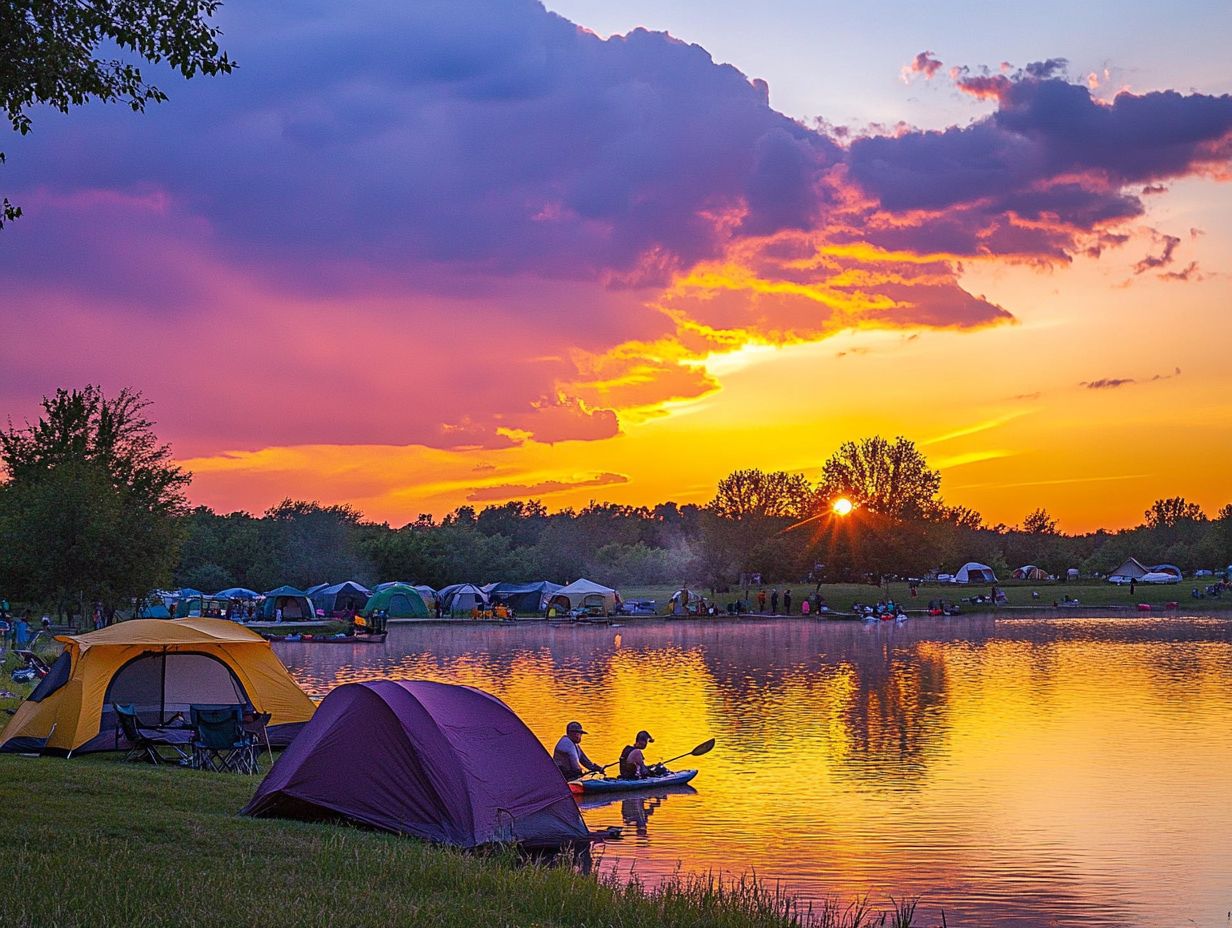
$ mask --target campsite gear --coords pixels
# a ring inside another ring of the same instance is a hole
[[[115,749],[122,750],[121,737],[127,742],[128,748],[124,761],[142,761],[157,765],[168,761],[161,753],[159,749],[163,747],[170,747],[176,752],[176,762],[186,760],[189,756],[182,747],[187,743],[182,735],[178,740],[171,735],[159,729],[150,729],[143,727],[133,705],[112,704],[118,723],[115,734]]]
[[[275,764],[241,814],[315,821],[340,819],[441,844],[470,848],[497,843],[514,843],[525,849],[589,849],[590,835],[554,762],[521,720],[500,700],[475,688],[433,682],[377,680],[338,686],[323,700],[315,716]]]
[[[219,772],[232,772],[255,774],[259,772],[256,757],[256,736],[244,728],[244,705],[229,706],[190,706],[190,716],[194,731],[191,765],[195,768]]]
[[[574,781],[569,784],[571,791],[582,794],[641,790],[662,786],[678,785],[688,783],[699,773],[695,768],[674,772],[669,772],[662,775],[638,779],[622,778],[593,778]]]
[[[38,685],[0,734],[0,751],[37,752],[56,754],[114,750],[117,722],[112,703],[133,705],[142,718],[157,727],[194,704],[245,704],[271,714],[270,741],[284,746],[313,715],[314,704],[292,679],[265,638],[234,622],[206,619],[170,620],[128,620],[85,635],[57,637],[66,649],[52,665],[49,675]]]

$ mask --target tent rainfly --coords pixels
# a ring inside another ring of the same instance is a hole
[[[976,562],[967,562],[955,573],[954,582],[963,584],[972,583],[994,583],[998,582],[994,572],[990,566]]]
[[[199,704],[242,704],[272,715],[268,729],[272,744],[285,745],[313,715],[314,704],[292,679],[267,640],[252,631],[230,621],[200,618],[174,621],[151,619],[128,620],[85,635],[57,637],[66,647],[47,674],[0,733],[0,750],[66,755],[131,747],[121,736],[117,741],[117,720],[112,704],[133,705],[144,725],[159,725]]]
[[[1109,581],[1119,578],[1138,580],[1151,571],[1134,557],[1129,557],[1120,565],[1112,571],[1109,576]]]
[[[1049,575],[1039,567],[1032,565],[1026,565],[1013,571],[1012,578],[1017,580],[1046,581]]]
[[[551,598],[553,603],[568,603],[567,609],[581,608],[590,605],[592,597],[596,603],[601,599],[604,614],[613,615],[621,601],[616,590],[585,579],[579,579],[557,591]]]
[[[383,609],[387,617],[393,619],[428,619],[432,616],[418,590],[409,585],[395,583],[386,585],[374,592],[361,613],[366,618]]]
[[[561,589],[561,585],[547,581],[520,584],[512,583],[498,583],[492,586],[488,596],[494,602],[504,602],[517,615],[541,617],[545,612],[551,597]]]
[[[276,620],[277,610],[282,609],[282,621],[309,621],[316,618],[315,610],[312,601],[306,592],[290,586],[283,586],[263,594],[265,598],[261,604],[259,618],[265,621]]]
[[[469,617],[474,609],[485,607],[489,601],[487,596],[479,586],[468,583],[447,586],[438,591],[438,595],[444,615],[455,617]]]
[[[213,598],[221,600],[229,600],[252,601],[260,598],[261,594],[253,590],[241,587],[232,587],[221,590],[215,594]]]
[[[347,581],[340,583],[310,588],[307,594],[317,608],[323,610],[326,615],[340,615],[353,608],[355,612],[363,612],[372,591],[355,581]]]
[[[341,819],[439,844],[470,848],[501,842],[515,842],[527,848],[588,848],[589,835],[576,804],[548,754],[524,723],[500,700],[475,688],[425,681],[369,681],[338,686],[323,701],[314,718],[286,752],[282,754],[241,814],[315,821]]]

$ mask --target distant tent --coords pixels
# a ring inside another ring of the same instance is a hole
[[[132,704],[145,726],[162,725],[195,704],[246,705],[271,715],[269,733],[273,744],[286,744],[313,713],[314,705],[293,680],[263,637],[232,622],[200,618],[174,621],[144,619],[125,621],[85,635],[57,637],[65,647],[48,674],[19,708],[0,736],[0,750],[66,754],[115,750],[117,721],[112,704]],[[119,748],[129,747],[121,737]]]
[[[1080,573],[1077,568],[1067,568],[1066,575],[1068,580],[1075,580],[1079,579]]]
[[[1141,583],[1152,584],[1166,584],[1179,583],[1181,578],[1177,575],[1169,571],[1156,571],[1152,570],[1145,574],[1141,577],[1136,579]]]
[[[534,616],[541,616],[545,611],[552,596],[562,589],[561,585],[547,581],[541,581],[530,583],[519,584],[513,583],[497,583],[488,591],[490,599],[494,602],[504,602],[516,614]]]
[[[528,848],[588,847],[589,834],[567,786],[546,751],[522,721],[499,699],[473,688],[426,681],[372,681],[338,686],[324,699],[315,716],[275,764],[241,814],[318,821],[344,820],[445,845],[470,848],[501,842],[516,842]]]
[[[412,584],[412,587],[418,591],[430,613],[435,614],[436,605],[438,601],[438,594],[432,587],[420,584],[418,585]]]
[[[1129,557],[1120,565],[1112,571],[1109,576],[1110,580],[1117,578],[1133,579],[1135,580],[1140,579],[1150,571],[1146,567],[1134,557]]]
[[[172,592],[172,596],[176,598],[186,598],[194,596],[201,596],[205,595],[203,591],[192,588],[185,587]]]
[[[954,578],[955,583],[994,583],[998,582],[994,572],[990,566],[976,562],[968,562],[957,571]]]
[[[1040,581],[1045,581],[1049,579],[1048,575],[1045,571],[1038,567],[1033,565],[1026,565],[1013,571],[1012,575],[1013,579],[1019,580]]]
[[[258,618],[267,621],[275,620],[278,608],[282,610],[282,620],[287,621],[308,621],[316,618],[313,603],[305,591],[289,586],[282,586],[264,594],[265,598],[261,604]]]
[[[346,581],[341,583],[310,588],[307,593],[315,606],[327,615],[340,615],[351,609],[362,613],[373,591],[354,581]]]
[[[1178,580],[1182,578],[1183,574],[1180,568],[1174,565],[1168,564],[1160,564],[1152,567],[1150,572],[1167,573],[1174,575]]]
[[[591,604],[585,601],[589,597],[597,597],[601,600],[604,613],[610,615],[615,613],[620,601],[620,597],[616,590],[601,585],[585,579],[579,579],[557,591],[552,598],[553,602],[568,602],[570,609],[582,608]]]
[[[438,597],[444,614],[455,617],[469,617],[474,609],[485,607],[489,601],[488,597],[481,588],[473,584],[466,583],[447,586],[438,591]]]
[[[214,595],[214,599],[251,601],[259,599],[262,595],[255,591],[241,587],[234,587],[221,590]]]
[[[369,617],[380,610],[384,610],[388,618],[407,619],[411,618],[426,619],[432,617],[422,597],[414,587],[403,584],[389,584],[373,593],[362,610],[363,617]]]

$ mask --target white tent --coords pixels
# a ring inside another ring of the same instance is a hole
[[[1117,582],[1117,578],[1132,579],[1137,580],[1141,578],[1150,571],[1143,564],[1133,557],[1129,557],[1120,565],[1111,572],[1109,576],[1109,582]]]
[[[1180,577],[1168,571],[1151,571],[1136,579],[1139,583],[1158,584],[1171,584],[1180,582]]]
[[[994,583],[998,582],[994,572],[990,566],[976,562],[968,562],[957,571],[954,578],[955,583]]]
[[[585,579],[580,579],[558,590],[552,597],[553,601],[558,601],[560,597],[566,598],[570,604],[569,608],[580,608],[583,604],[584,598],[592,596],[601,596],[603,600],[605,613],[609,615],[614,614],[620,601],[620,597],[616,590]]]

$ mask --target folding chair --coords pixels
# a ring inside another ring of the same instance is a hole
[[[169,759],[177,762],[187,759],[188,756],[179,743],[156,729],[143,728],[134,706],[125,704],[111,704],[117,719],[117,727],[115,731],[116,749],[120,749],[120,738],[124,738],[128,745],[128,751],[124,758],[125,761],[142,761],[154,764],[166,763]],[[159,750],[164,747],[171,747],[177,755],[174,759],[164,757]]]
[[[255,774],[259,772],[256,755],[256,735],[244,730],[243,718],[244,706],[223,706],[219,707],[191,706],[190,714],[194,730],[192,764],[193,768],[222,772],[232,772]]]

